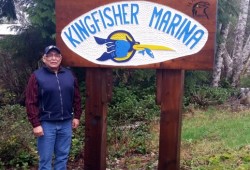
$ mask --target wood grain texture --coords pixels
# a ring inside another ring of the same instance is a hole
[[[107,105],[111,97],[112,81],[110,82],[112,79],[112,69],[94,68],[86,68],[86,88],[85,123],[85,137],[84,160],[84,169],[89,170],[106,170],[106,154],[107,152],[106,147],[107,125]]]
[[[157,93],[157,98],[161,98],[160,107],[161,105],[160,124],[160,128],[159,149],[159,153],[158,170],[179,170],[180,166],[180,151],[181,131],[182,109],[181,111],[183,91],[184,77],[184,70],[158,70],[157,74],[162,80],[158,82],[162,84],[156,88],[162,93]]]

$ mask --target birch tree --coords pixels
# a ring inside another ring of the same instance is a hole
[[[234,87],[238,86],[239,84],[240,76],[243,69],[243,57],[244,39],[246,26],[247,22],[248,12],[249,0],[243,0],[241,1],[241,5],[240,12],[238,22],[237,24],[235,34],[236,32],[235,43],[235,48],[232,56],[233,62],[233,67],[232,84],[230,84]]]
[[[217,87],[219,86],[219,83],[221,79],[221,77],[227,75],[227,79],[231,74],[232,70],[231,65],[232,67],[232,60],[226,48],[227,46],[228,36],[231,24],[231,23],[237,15],[237,6],[233,0],[219,0],[218,7],[218,15],[217,42],[218,42],[216,54],[216,61],[214,66],[213,75],[212,86]]]
[[[220,33],[220,37],[221,41],[220,42],[217,49],[217,59],[214,68],[212,85],[215,87],[219,86],[220,81],[223,74],[223,78],[231,82],[231,86],[236,87],[239,85],[241,76],[247,69],[250,64],[249,58],[250,50],[250,37],[245,39],[248,31],[246,31],[249,6],[249,0],[241,0],[240,3],[238,15],[236,24],[231,24],[231,21],[237,14],[232,12],[232,8],[228,10],[228,4],[233,4],[237,12],[237,4],[232,1],[219,0],[221,3],[219,9],[220,13],[224,16],[228,16],[227,18],[219,16],[219,22],[222,22],[222,25]],[[230,46],[229,44],[231,38],[229,35],[230,30],[234,32],[233,34],[235,37],[233,43],[232,41]],[[233,25],[236,25],[234,29]]]
[[[217,49],[216,56],[217,54],[217,59],[215,67],[214,66],[213,77],[212,86],[214,87],[218,87],[218,86],[220,79],[223,66],[223,60],[223,56],[226,50],[226,42],[229,30],[230,24],[222,24],[221,27],[221,41]],[[224,61],[228,60],[227,57]]]

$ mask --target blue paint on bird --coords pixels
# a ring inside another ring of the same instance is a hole
[[[96,42],[101,45],[106,44],[107,50],[107,51],[103,53],[101,57],[97,58],[98,61],[105,61],[109,59],[120,58],[126,57],[130,51],[131,52],[133,49],[133,45],[137,43],[137,42],[130,41],[127,37],[126,40],[119,40],[105,39],[97,37],[94,37]]]

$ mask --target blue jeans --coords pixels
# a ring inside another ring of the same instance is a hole
[[[54,155],[54,170],[66,170],[67,168],[68,155],[69,155],[71,145],[72,133],[72,120],[70,119],[71,120],[57,121],[43,121],[41,124],[43,128],[44,134],[44,136],[38,137],[37,142],[38,151],[39,157],[39,170],[51,170],[52,168],[52,163],[53,153]]]

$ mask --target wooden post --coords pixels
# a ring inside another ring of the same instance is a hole
[[[94,68],[86,68],[86,97],[85,120],[85,141],[84,164],[84,170],[106,170],[106,147],[107,125],[107,103],[111,100],[112,86],[112,69]]]
[[[160,125],[159,153],[158,170],[180,170],[180,153],[181,131],[181,127],[182,111],[181,113],[183,91],[184,77],[184,70],[170,70],[164,69],[166,70],[157,70],[157,91],[156,102],[161,106]]]

